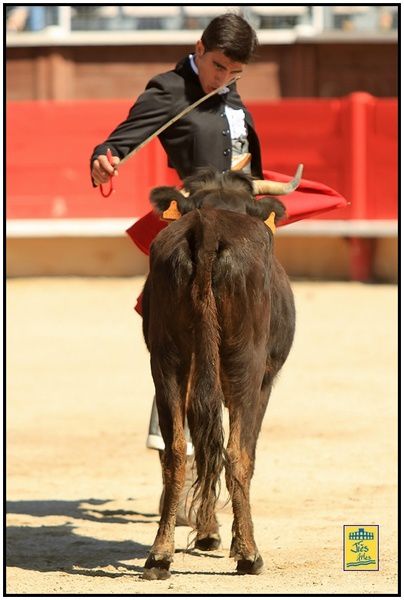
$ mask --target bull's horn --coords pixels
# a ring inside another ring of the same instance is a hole
[[[298,186],[300,182],[303,170],[303,164],[299,164],[294,177],[292,180],[286,183],[266,180],[254,180],[253,183],[254,195],[265,194],[284,195],[290,193],[295,190]]]

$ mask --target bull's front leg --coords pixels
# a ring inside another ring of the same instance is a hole
[[[186,454],[186,443],[180,410],[176,410],[176,414],[172,415],[167,411],[163,411],[165,416],[159,421],[166,448],[163,455],[163,474],[165,491],[161,517],[158,531],[155,540],[145,564],[142,578],[151,580],[158,579],[166,579],[170,577],[170,567],[174,554],[174,538],[176,518],[180,494],[184,484],[185,478]],[[159,406],[159,415],[162,410]]]

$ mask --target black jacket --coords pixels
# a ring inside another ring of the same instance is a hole
[[[252,155],[251,167],[252,175],[262,179],[261,156],[259,142],[253,123],[252,117],[243,104],[234,84],[232,84],[228,93],[215,95],[204,102],[159,135],[159,139],[168,156],[168,165],[176,170],[181,179],[191,174],[196,167],[212,166],[221,171],[228,171],[231,166],[231,140],[228,122],[225,113],[225,103],[234,108],[244,110],[248,132],[249,150]],[[204,95],[198,76],[193,72],[188,56],[178,63],[174,70],[158,75],[151,80],[130,110],[128,117],[113,131],[105,142],[95,147],[90,163],[100,154],[106,154],[107,148],[122,159],[149,136],[181,111]]]

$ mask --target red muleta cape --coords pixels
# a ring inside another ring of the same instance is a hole
[[[308,180],[302,179],[298,187],[295,191],[280,198],[286,207],[287,216],[276,225],[279,227],[338,208],[346,207],[349,203],[342,195],[324,184]],[[127,231],[129,236],[142,252],[148,255],[151,243],[158,233],[167,226],[167,222],[161,220],[152,210],[134,223]],[[291,177],[273,171],[264,170],[264,179],[285,182],[289,181]],[[141,315],[141,294],[134,309]]]

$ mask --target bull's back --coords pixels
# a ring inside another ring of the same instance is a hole
[[[265,320],[269,319],[272,237],[264,223],[246,215],[224,210],[204,209],[190,212],[160,232],[152,244],[150,258],[150,272],[146,286],[148,293],[145,299],[153,313],[153,320],[163,323],[164,327],[180,331],[189,330],[195,319],[195,287],[199,288],[197,295],[203,300],[211,290],[214,296],[223,337],[231,338],[242,323],[256,331],[266,329]],[[251,336],[251,332],[246,331],[244,336]],[[150,313],[146,306],[145,312]]]
[[[259,220],[246,215],[224,210],[204,209],[190,212],[160,232],[151,246],[151,272],[155,272],[159,278],[170,280],[172,284],[185,285],[192,279],[198,268],[204,268],[207,256],[215,255],[212,264],[213,286],[224,285],[234,282],[258,269],[263,272],[268,264],[271,242],[266,226]]]
[[[214,292],[218,300],[224,293],[242,296],[246,294],[253,297],[262,290],[268,289],[271,263],[272,247],[271,235],[263,222],[257,219],[242,214],[220,211],[215,225],[218,239],[216,255],[212,271],[212,284]]]

